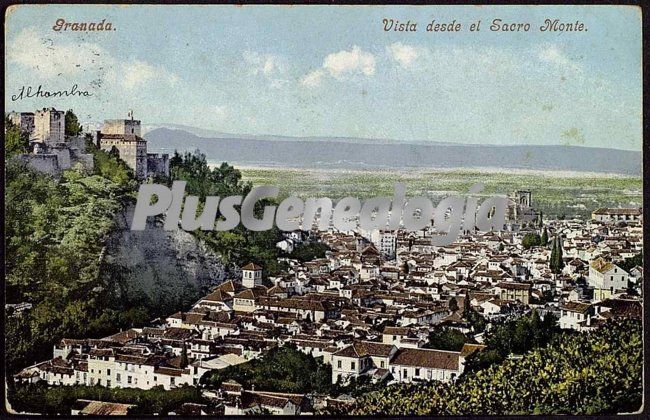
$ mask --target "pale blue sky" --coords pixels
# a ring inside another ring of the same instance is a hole
[[[298,136],[338,136],[493,144],[566,144],[641,150],[642,138],[641,14],[638,8],[605,6],[481,6],[394,7],[182,6],[119,6],[41,5],[16,7],[6,20],[6,110],[30,110],[45,106],[76,110],[84,123],[125,116],[130,108],[144,123],[178,123],[230,133],[271,134]],[[11,97],[24,85],[52,90],[69,89],[73,82],[94,95],[90,98],[34,99],[11,102]],[[56,32],[51,29],[58,17],[71,22],[111,21],[116,30],[109,32]],[[538,31],[545,18],[585,22],[588,32],[548,33]],[[495,17],[507,22],[530,22],[531,30],[525,33],[492,33],[488,27]],[[383,32],[382,18],[418,21],[417,33]],[[460,33],[428,33],[423,29],[432,19],[445,23],[454,19],[465,26]],[[469,23],[482,20],[480,32],[468,32]]]

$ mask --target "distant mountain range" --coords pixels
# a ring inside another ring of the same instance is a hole
[[[439,145],[453,145],[456,143],[446,142],[421,141],[386,139],[358,138],[342,137],[326,137],[320,136],[300,137],[296,137],[276,135],[262,135],[240,134],[225,133],[214,130],[200,128],[179,124],[166,123],[168,124],[143,124],[142,129],[145,136],[152,131],[161,128],[184,131],[199,137],[215,139],[235,139],[258,140],[274,141],[303,142],[333,141],[343,143],[382,144],[408,144]]]
[[[149,142],[149,150],[154,152],[193,151],[197,149],[204,153],[209,160],[226,161],[232,164],[249,165],[312,168],[363,169],[378,168],[388,169],[417,168],[492,168],[615,173],[638,176],[642,173],[642,152],[613,149],[555,145],[510,145],[506,146],[429,142],[414,143],[401,141],[346,138],[309,137],[303,138],[277,136],[233,135],[182,126],[166,125],[166,127],[146,127],[144,136]]]

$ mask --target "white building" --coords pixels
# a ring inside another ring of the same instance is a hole
[[[624,270],[616,265],[601,258],[598,258],[590,263],[589,269],[588,284],[594,288],[594,300],[602,300],[608,298],[617,291],[623,290],[628,287],[628,273]]]
[[[590,325],[591,317],[594,313],[593,306],[587,303],[572,301],[568,301],[561,308],[561,315],[559,321],[560,329],[573,329],[577,331],[581,331]]]
[[[403,348],[396,353],[390,364],[390,371],[394,379],[398,382],[407,382],[436,380],[446,382],[452,381],[458,377],[464,371],[464,360],[460,352],[426,349]]]
[[[592,212],[592,220],[600,222],[616,222],[620,221],[631,222],[640,222],[642,219],[642,209],[638,208],[600,208]]]
[[[244,287],[251,288],[262,285],[262,267],[258,266],[258,264],[250,263],[243,267],[242,268],[242,284]]]
[[[358,377],[374,368],[381,369],[389,369],[390,360],[397,351],[397,346],[380,343],[364,341],[358,341],[338,351],[332,355],[332,383],[339,381],[346,383],[349,379]]]

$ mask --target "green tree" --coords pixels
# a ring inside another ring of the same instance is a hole
[[[331,390],[331,365],[326,365],[312,356],[299,351],[292,343],[281,347],[276,347],[263,356],[245,363],[206,373],[200,381],[211,387],[218,387],[224,381],[233,379],[249,390],[254,385],[256,390],[297,393],[306,393],[310,392],[327,393]]]
[[[240,266],[249,262],[253,262],[264,267],[265,274],[272,276],[286,269],[285,265],[277,261],[280,251],[275,244],[283,239],[280,230],[275,226],[271,229],[264,231],[253,231],[245,229],[241,224],[229,231],[196,231],[192,233],[204,241],[211,249],[223,256],[224,260],[227,264]],[[245,196],[253,188],[249,182],[243,182],[241,172],[224,161],[220,166],[211,168],[208,164],[205,155],[199,152],[181,154],[176,151],[170,160],[170,186],[173,180],[186,180],[186,195],[197,195],[201,200],[208,196],[223,196],[240,195]],[[260,200],[256,205],[255,210],[260,217],[265,206],[275,204],[273,200]],[[202,203],[197,212],[202,212]]]
[[[29,153],[29,137],[27,133],[21,131],[19,126],[15,125],[8,117],[5,117],[5,156],[6,158],[14,156],[18,154]]]
[[[180,367],[183,368],[187,367],[189,363],[187,350],[187,346],[185,341],[183,341],[182,349],[181,354]]]
[[[525,234],[523,239],[522,240],[522,244],[524,248],[528,249],[535,246],[539,246],[541,244],[541,240],[540,235],[536,233],[531,232]]]
[[[82,126],[79,124],[77,116],[74,113],[72,109],[65,112],[65,136],[75,136],[79,135],[82,131]]]
[[[643,266],[643,253],[640,253],[630,258],[625,259],[624,261],[618,264],[621,268],[629,273],[630,270],[637,266]]]
[[[470,315],[472,310],[471,303],[471,299],[469,293],[469,291],[467,291],[464,298],[463,305],[463,318],[468,319]]]
[[[300,261],[305,262],[313,260],[319,258],[324,258],[326,251],[331,250],[326,244],[319,242],[305,242],[298,245],[289,255],[290,258],[294,258]]]
[[[560,274],[564,266],[563,258],[563,254],[560,235],[556,235],[553,242],[553,246],[550,259],[550,267],[552,272],[556,274]]]
[[[30,302],[33,308],[7,320],[6,327],[8,339],[5,348],[7,354],[6,367],[9,374],[31,363],[51,357],[52,345],[64,337],[77,338],[102,336],[117,329],[134,326],[135,318],[141,327],[143,320],[152,318],[142,316],[143,312],[125,293],[117,299],[119,285],[114,281],[115,288],[107,288],[102,273],[119,272],[103,266],[101,253],[116,222],[116,217],[132,199],[134,181],[127,176],[125,185],[118,184],[100,174],[84,175],[75,171],[65,171],[58,181],[46,174],[35,171],[11,160],[6,166],[5,200],[6,276],[6,303]],[[101,172],[103,164],[96,166]]]
[[[460,351],[464,344],[472,341],[463,333],[455,329],[443,327],[436,327],[428,334],[428,341],[425,347],[428,348],[453,351]]]
[[[546,246],[548,243],[548,235],[547,228],[545,227],[542,234],[541,239],[541,244],[542,246]]]
[[[61,415],[68,416],[73,405],[79,399],[97,400],[137,405],[129,411],[129,415],[166,415],[172,410],[177,409],[182,403],[191,403],[210,404],[209,400],[201,396],[200,390],[196,387],[184,385],[168,391],[159,386],[146,390],[135,388],[108,388],[100,386],[90,386],[80,385],[51,387],[41,383],[23,385],[19,384],[13,384],[10,380],[8,397],[13,409],[23,412],[40,413],[50,415]]]
[[[450,311],[454,312],[458,310],[459,308],[458,303],[455,297],[452,297],[449,301],[449,302],[448,306]]]
[[[357,398],[353,405],[345,410],[345,414],[360,415],[478,415],[568,414],[577,415],[612,414],[637,411],[641,407],[643,386],[643,336],[641,322],[633,320],[624,320],[619,322],[612,322],[592,332],[577,334],[570,332],[560,332],[552,341],[525,354],[522,358],[501,360],[497,350],[488,348],[470,355],[468,361],[476,356],[496,360],[477,371],[468,371],[455,382],[446,384],[438,382],[393,385]],[[536,323],[534,314],[530,320],[531,324]]]

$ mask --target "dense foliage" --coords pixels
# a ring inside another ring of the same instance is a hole
[[[290,258],[296,259],[302,262],[310,261],[319,258],[324,258],[326,251],[330,250],[326,244],[319,242],[304,242],[295,247],[293,251],[289,255]]]
[[[211,387],[217,387],[226,380],[234,380],[248,389],[254,386],[255,390],[296,393],[329,392],[331,385],[331,366],[327,365],[311,356],[298,350],[292,345],[286,345],[282,347],[276,347],[263,356],[245,363],[208,373],[201,380]]]
[[[133,180],[133,171],[128,167],[124,161],[106,151],[99,149],[87,138],[86,145],[87,151],[93,154],[94,158],[94,172],[95,174],[108,179],[119,185],[124,186],[126,190],[136,190],[136,184]]]
[[[118,183],[97,174],[87,175],[68,170],[59,182],[47,175],[30,170],[16,162],[9,162],[6,167],[5,212],[6,234],[6,303],[32,303],[32,309],[16,315],[7,309],[6,338],[6,359],[9,372],[30,363],[51,355],[51,345],[63,336],[78,337],[108,328],[117,329],[131,314],[123,311],[122,305],[107,321],[116,322],[96,324],[99,319],[108,317],[104,310],[110,309],[108,289],[99,279],[102,243],[114,224],[114,216],[130,199],[128,193],[132,188],[130,181]],[[97,171],[102,172],[101,164]]]
[[[625,259],[623,262],[617,264],[621,267],[621,268],[629,273],[634,267],[639,266],[643,267],[643,253],[640,253],[630,258]]]
[[[465,307],[463,311],[463,317],[469,324],[471,328],[474,333],[480,333],[484,331],[487,325],[487,322],[484,317],[480,314],[474,309],[470,307]]]
[[[455,329],[443,327],[436,327],[431,330],[428,336],[428,342],[424,347],[442,350],[459,351],[465,343],[470,343],[474,341],[461,332]]]
[[[468,357],[466,364],[466,371],[476,371],[504,360],[511,354],[521,355],[533,349],[545,345],[551,341],[560,331],[557,325],[557,318],[551,314],[547,314],[542,321],[537,311],[533,310],[531,314],[512,320],[492,325],[489,331],[485,333],[484,344],[488,347],[484,350],[473,354]]]
[[[267,231],[250,231],[240,224],[235,228],[229,231],[207,231],[197,230],[192,233],[204,240],[208,246],[222,256],[224,263],[241,266],[250,262],[263,266],[265,275],[274,275],[285,267],[277,262],[279,251],[275,244],[282,239],[281,233],[275,226]],[[174,180],[186,180],[186,194],[198,196],[201,204],[207,196],[216,196],[223,197],[235,195],[240,195],[245,197],[252,188],[252,184],[243,182],[240,171],[224,162],[219,167],[209,168],[205,155],[198,152],[180,154],[176,152],[170,160],[170,183]],[[261,212],[264,205],[274,204],[268,200],[261,200],[256,207]],[[201,213],[203,209],[200,203],[197,214]]]
[[[91,175],[80,170],[68,170],[58,179],[32,170],[16,161],[7,161],[5,198],[6,234],[6,301],[11,304],[30,303],[32,308],[18,313],[6,308],[6,358],[8,371],[12,373],[34,362],[51,357],[52,345],[62,338],[102,337],[119,329],[145,325],[152,319],[183,308],[197,296],[164,296],[170,299],[155,302],[145,296],[129,294],[126,284],[130,279],[130,273],[113,268],[102,258],[103,248],[116,223],[116,216],[133,204],[137,185],[130,168],[116,156],[98,149],[88,140],[86,150],[94,155],[94,170]],[[279,235],[278,231],[258,232],[237,229],[230,232],[196,233],[224,258],[237,264],[253,261],[264,266],[268,274],[278,270],[276,244]],[[240,172],[225,163],[210,171],[203,155],[176,154],[172,160],[172,177],[188,180],[188,193],[202,195],[246,194],[252,186],[242,183]]]
[[[5,157],[11,157],[18,154],[27,153],[29,150],[29,137],[27,133],[21,131],[20,127],[16,125],[7,117],[5,117]]]
[[[183,403],[191,402],[204,404],[208,402],[200,393],[199,389],[195,387],[185,386],[166,391],[161,386],[146,390],[134,388],[115,388],[111,389],[99,386],[69,386],[49,387],[41,383],[28,385],[18,385],[10,394],[10,402],[13,409],[20,412],[39,413],[53,415],[69,415],[71,407],[77,399],[86,399],[138,405],[128,413],[133,414],[160,414],[164,415],[177,408]]]
[[[394,385],[361,397],[348,413],[362,415],[382,414],[387,415],[450,415],[567,414],[581,415],[632,412],[640,409],[642,394],[642,380],[643,348],[641,323],[633,320],[611,323],[591,333],[574,334],[560,333],[549,345],[533,350],[519,359],[510,359],[480,371],[464,375],[454,384],[444,384],[436,382],[413,385]]]
[[[539,246],[543,244],[543,242],[538,233],[526,233],[523,238],[522,240],[522,244],[524,248],[528,249],[532,247]]]
[[[83,129],[79,122],[77,117],[72,110],[68,110],[65,114],[65,136],[76,136],[81,133]]]

